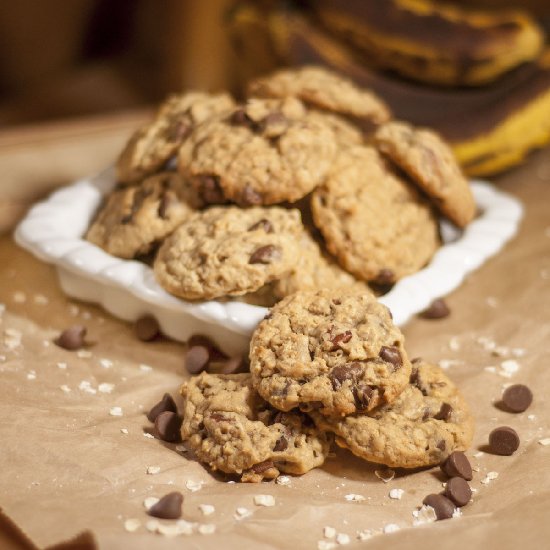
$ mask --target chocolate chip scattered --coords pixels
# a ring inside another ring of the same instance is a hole
[[[64,349],[71,351],[81,349],[84,345],[84,340],[87,333],[86,327],[79,325],[75,325],[64,330],[54,342],[55,344]]]
[[[352,337],[352,332],[348,330],[347,331],[337,334],[330,339],[330,340],[333,345],[330,351],[334,351],[340,348],[340,344],[346,343],[350,341]]]
[[[445,488],[444,495],[453,502],[456,506],[461,507],[466,505],[470,501],[472,494],[469,484],[461,477],[452,477],[447,483]]]
[[[364,370],[361,364],[356,362],[354,362],[334,367],[331,371],[329,375],[332,385],[334,390],[338,390],[346,380],[355,381]]]
[[[177,407],[175,402],[171,395],[167,393],[165,393],[162,399],[156,404],[152,407],[147,416],[147,417],[150,422],[154,422],[159,414],[169,411],[170,412],[177,413]]]
[[[493,429],[489,436],[489,446],[492,453],[499,455],[506,456],[510,456],[518,449],[520,441],[518,434],[513,428],[504,426]]]
[[[469,460],[463,452],[459,451],[453,451],[441,466],[441,470],[449,477],[460,477],[466,480],[472,480],[473,476],[472,469]]]
[[[164,496],[155,504],[148,509],[147,512],[150,516],[156,517],[162,519],[180,519],[182,511],[183,495],[179,492],[172,492]]]
[[[224,360],[228,359],[228,356],[220,350],[214,341],[207,336],[198,334],[195,334],[190,337],[187,343],[189,348],[197,345],[206,347],[208,349],[211,361],[215,361]]]
[[[263,462],[253,465],[251,469],[256,473],[260,474],[270,469],[275,467],[273,461],[268,460]]]
[[[507,387],[502,396],[502,404],[511,412],[517,413],[524,412],[531,404],[533,399],[533,395],[531,391],[527,386],[520,384],[517,384]]]
[[[443,299],[439,298],[433,301],[427,309],[420,313],[420,317],[427,319],[437,319],[444,318],[450,315],[450,310],[446,303]]]
[[[210,355],[209,350],[206,346],[197,345],[189,348],[185,355],[185,366],[187,371],[191,374],[198,374],[204,370],[205,370],[207,366],[210,359]]]
[[[277,452],[281,452],[287,449],[288,447],[288,441],[284,435],[282,435],[276,442],[274,448],[273,446],[273,451]]]
[[[174,412],[168,411],[159,413],[155,420],[155,431],[158,439],[168,442],[176,442],[181,439],[180,432],[182,422],[182,418]]]
[[[242,355],[232,357],[225,361],[222,367],[221,372],[223,374],[232,374],[246,372],[249,370],[247,362]]]
[[[382,346],[379,353],[379,357],[383,360],[392,364],[396,370],[402,367],[402,359],[401,354],[398,348],[391,346],[393,347]]]
[[[427,506],[431,506],[434,510],[437,518],[437,520],[442,520],[452,518],[455,511],[455,506],[453,502],[443,495],[437,494],[430,494],[423,499],[423,504]]]
[[[256,230],[261,229],[267,233],[273,233],[274,231],[273,225],[272,225],[270,221],[264,218],[257,222],[251,226],[250,225],[249,231],[253,231]]]
[[[255,190],[250,186],[246,185],[243,190],[241,194],[241,204],[245,206],[256,206],[262,204],[262,195]]]
[[[451,406],[447,403],[443,403],[439,411],[435,416],[434,414],[434,419],[438,420],[442,420],[446,422],[448,422],[451,418],[451,417],[453,410]]]
[[[281,249],[273,245],[267,245],[261,247],[257,249],[252,253],[250,257],[249,264],[269,264],[274,261],[279,260],[282,256]]]
[[[158,323],[156,319],[149,315],[147,315],[140,318],[135,322],[134,327],[134,331],[136,336],[139,340],[147,342],[155,339],[160,333],[160,328]]]

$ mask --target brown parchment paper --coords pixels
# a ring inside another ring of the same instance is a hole
[[[185,376],[182,365],[183,345],[167,341],[139,343],[130,327],[95,307],[66,299],[59,290],[54,270],[17,248],[8,234],[0,239],[0,300],[5,306],[0,322],[0,507],[40,548],[72,538],[81,531],[91,531],[99,549],[239,548],[278,548],[317,549],[326,525],[350,536],[349,548],[502,548],[546,548],[550,539],[550,447],[538,443],[550,434],[550,152],[540,152],[526,165],[499,180],[500,185],[523,200],[526,210],[520,233],[500,254],[482,267],[447,299],[452,315],[440,321],[414,320],[404,329],[410,357],[421,356],[433,361],[452,361],[447,371],[462,389],[474,412],[477,424],[474,445],[468,453],[476,470],[472,486],[476,492],[460,518],[413,528],[413,513],[426,494],[443,489],[438,468],[410,473],[401,471],[386,485],[373,474],[376,467],[340,450],[322,468],[290,481],[290,485],[264,484],[228,484],[168,444],[143,436],[151,428],[144,415],[166,390],[175,394]],[[168,537],[147,532],[143,500],[151,495],[159,497],[176,489],[184,494],[183,517],[189,521],[216,525],[215,534]],[[506,383],[526,382],[534,391],[535,401],[526,413],[512,416],[495,406]],[[481,454],[491,428],[509,424],[519,432],[522,445],[513,457]],[[89,329],[89,358],[62,350],[50,343],[60,330],[78,321]],[[510,379],[500,375],[502,361],[513,358],[520,367]],[[252,498],[258,494],[273,494],[276,505],[270,508],[255,506]],[[233,518],[237,507],[246,507],[254,513],[240,522]],[[133,533],[124,530],[124,521],[136,517],[142,525]],[[213,504],[215,512],[205,518],[198,507],[202,504]],[[405,490],[401,500],[390,499],[388,493],[393,487]],[[372,530],[372,539],[362,542],[357,539],[357,531]],[[392,534],[380,533],[387,524],[397,524],[402,530]],[[496,357],[482,342],[494,342],[502,348]],[[205,483],[194,493],[185,486],[188,480]],[[498,478],[485,485],[481,482],[489,472],[498,472]],[[344,498],[351,493],[364,496],[365,500],[351,503]],[[110,416],[111,407],[121,407],[123,416]],[[102,392],[100,384],[114,384],[111,393]],[[148,466],[159,466],[159,474],[147,474]],[[20,346],[13,342],[21,333]]]

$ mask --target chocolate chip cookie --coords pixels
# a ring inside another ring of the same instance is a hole
[[[412,179],[433,201],[439,210],[459,227],[464,227],[473,219],[476,209],[474,199],[467,180],[462,173],[450,147],[433,131],[426,129],[415,128],[404,122],[393,121],[380,127],[375,136],[377,146],[382,153],[409,175]]]
[[[139,185],[116,190],[109,195],[106,202],[97,215],[86,236],[87,240],[99,246],[112,255],[124,258],[132,258],[150,253],[157,244],[193,213],[201,204],[196,192],[180,175],[172,172],[164,172],[147,178]]]
[[[302,474],[322,464],[329,452],[332,436],[317,430],[310,418],[299,411],[286,412],[276,411],[253,390],[250,374],[216,375],[203,373],[184,384],[181,391],[184,398],[184,412],[181,432],[183,441],[193,450],[199,460],[208,464],[210,468],[224,472],[240,474],[242,481],[256,482],[277,477],[280,472]]]
[[[438,224],[430,206],[420,195],[414,187],[396,173],[374,148],[359,145],[340,152],[325,182],[315,190],[312,196],[312,211],[315,224],[324,236],[328,249],[338,260],[341,266],[362,280],[385,284],[393,283],[405,276],[420,270],[430,259],[440,244]]]
[[[299,68],[280,70],[266,77],[256,79],[248,85],[248,96],[280,98],[291,96],[297,97],[305,103],[313,107],[342,115],[364,129],[372,129],[374,125],[386,122],[390,117],[390,111],[383,101],[372,92],[360,87],[348,79],[334,72],[319,66],[307,66]]]
[[[189,92],[184,94],[171,96],[162,104],[153,121],[143,126],[134,133],[126,145],[117,162],[117,178],[120,183],[134,183],[146,176],[161,170],[170,159],[174,156],[181,145],[197,125],[216,114],[230,109],[234,104],[230,96],[224,93],[212,95],[200,92]]]
[[[206,299],[245,294],[256,290],[271,281],[289,274],[297,261],[299,250],[297,244],[298,238],[303,230],[299,211],[292,209],[255,207],[245,210],[233,206],[229,207],[215,207],[194,214],[169,237],[160,248],[154,266],[155,275],[160,284],[170,293],[189,300]]]
[[[228,113],[208,121],[196,128],[179,151],[179,170],[188,175],[207,203],[222,203],[225,199],[243,206],[276,204],[283,201],[294,202],[301,198],[322,182],[328,171],[337,150],[336,139],[330,125],[320,115],[308,111],[301,101],[294,98],[281,99],[252,99]]]
[[[390,312],[369,293],[348,293],[337,290],[322,289],[314,292],[301,291],[289,296],[274,306],[255,331],[250,346],[250,368],[256,388],[261,396],[278,409],[287,411],[297,406],[306,411],[317,410],[322,414],[339,416],[372,409],[377,406],[394,401],[408,383],[411,367],[403,345],[403,335],[392,323]]]
[[[462,395],[440,368],[420,360],[413,362],[410,384],[392,404],[386,405],[368,413],[351,415],[344,418],[329,418],[317,413],[312,413],[316,424],[323,430],[335,432],[338,445],[349,449],[356,455],[367,460],[393,467],[413,468],[439,464],[454,451],[467,449],[473,437],[473,418]]]

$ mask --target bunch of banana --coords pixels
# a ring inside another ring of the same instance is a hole
[[[250,68],[246,77],[264,73],[277,66],[316,64],[329,66],[372,90],[386,101],[396,118],[409,121],[416,125],[433,127],[449,142],[466,173],[472,176],[486,176],[502,171],[521,162],[532,149],[545,145],[550,139],[550,49],[544,50],[533,60],[505,73],[503,68],[505,63],[511,68],[511,61],[502,59],[492,65],[493,77],[500,75],[497,79],[482,86],[454,87],[422,83],[397,75],[395,65],[393,71],[381,70],[380,57],[376,54],[350,45],[351,41],[358,45],[358,34],[351,32],[345,39],[319,22],[320,10],[330,5],[342,5],[342,12],[350,15],[351,5],[362,7],[379,3],[389,6],[436,5],[425,0],[315,0],[315,8],[297,9],[287,3],[268,10],[254,2],[241,2],[231,12],[228,25],[232,36],[239,45],[240,65]],[[506,16],[509,24],[504,26],[505,15],[493,15],[493,28],[499,27],[494,21],[500,21],[502,26],[516,29],[516,44],[532,43],[524,37],[537,34],[537,53],[540,48],[540,32],[528,17],[520,14]],[[473,75],[488,75],[485,64],[480,63],[465,70],[445,73],[472,83]],[[441,27],[423,42],[436,43],[435,36],[443,44]],[[449,48],[441,46],[439,59],[450,59]],[[505,46],[493,36],[491,51],[495,52],[498,43],[502,50]],[[490,16],[477,13],[476,21],[489,21]],[[449,7],[437,14],[463,13]],[[478,43],[470,45],[470,53],[481,50]],[[417,65],[416,76],[428,74],[419,70]],[[392,13],[389,9],[387,17],[393,20]],[[456,28],[465,28],[462,22]],[[518,21],[523,21],[525,26],[518,25]],[[488,37],[483,44],[491,42]]]

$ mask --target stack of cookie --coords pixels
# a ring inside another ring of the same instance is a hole
[[[323,288],[354,288],[367,292],[367,284],[390,285],[425,266],[440,245],[438,214],[464,228],[474,216],[475,206],[469,187],[447,145],[434,133],[394,120],[381,98],[330,71],[315,67],[281,71],[249,83],[249,99],[238,105],[226,94],[187,93],[167,99],[152,122],[137,131],[127,144],[117,163],[118,186],[107,198],[86,236],[109,253],[125,258],[151,258],[155,252],[154,270],[158,282],[171,293],[186,300],[205,300],[240,296],[253,303],[270,305],[296,291]]]
[[[466,449],[472,440],[473,421],[463,397],[441,369],[418,359],[410,361],[405,350],[403,334],[393,324],[389,310],[371,294],[324,289],[294,293],[276,304],[255,331],[250,346],[250,373],[221,375],[202,373],[190,379],[181,389],[184,400],[182,438],[199,459],[215,470],[240,475],[242,481],[256,482],[277,477],[281,473],[302,474],[323,464],[335,436],[338,445],[367,460],[393,467],[412,468],[440,464],[454,451]]]

